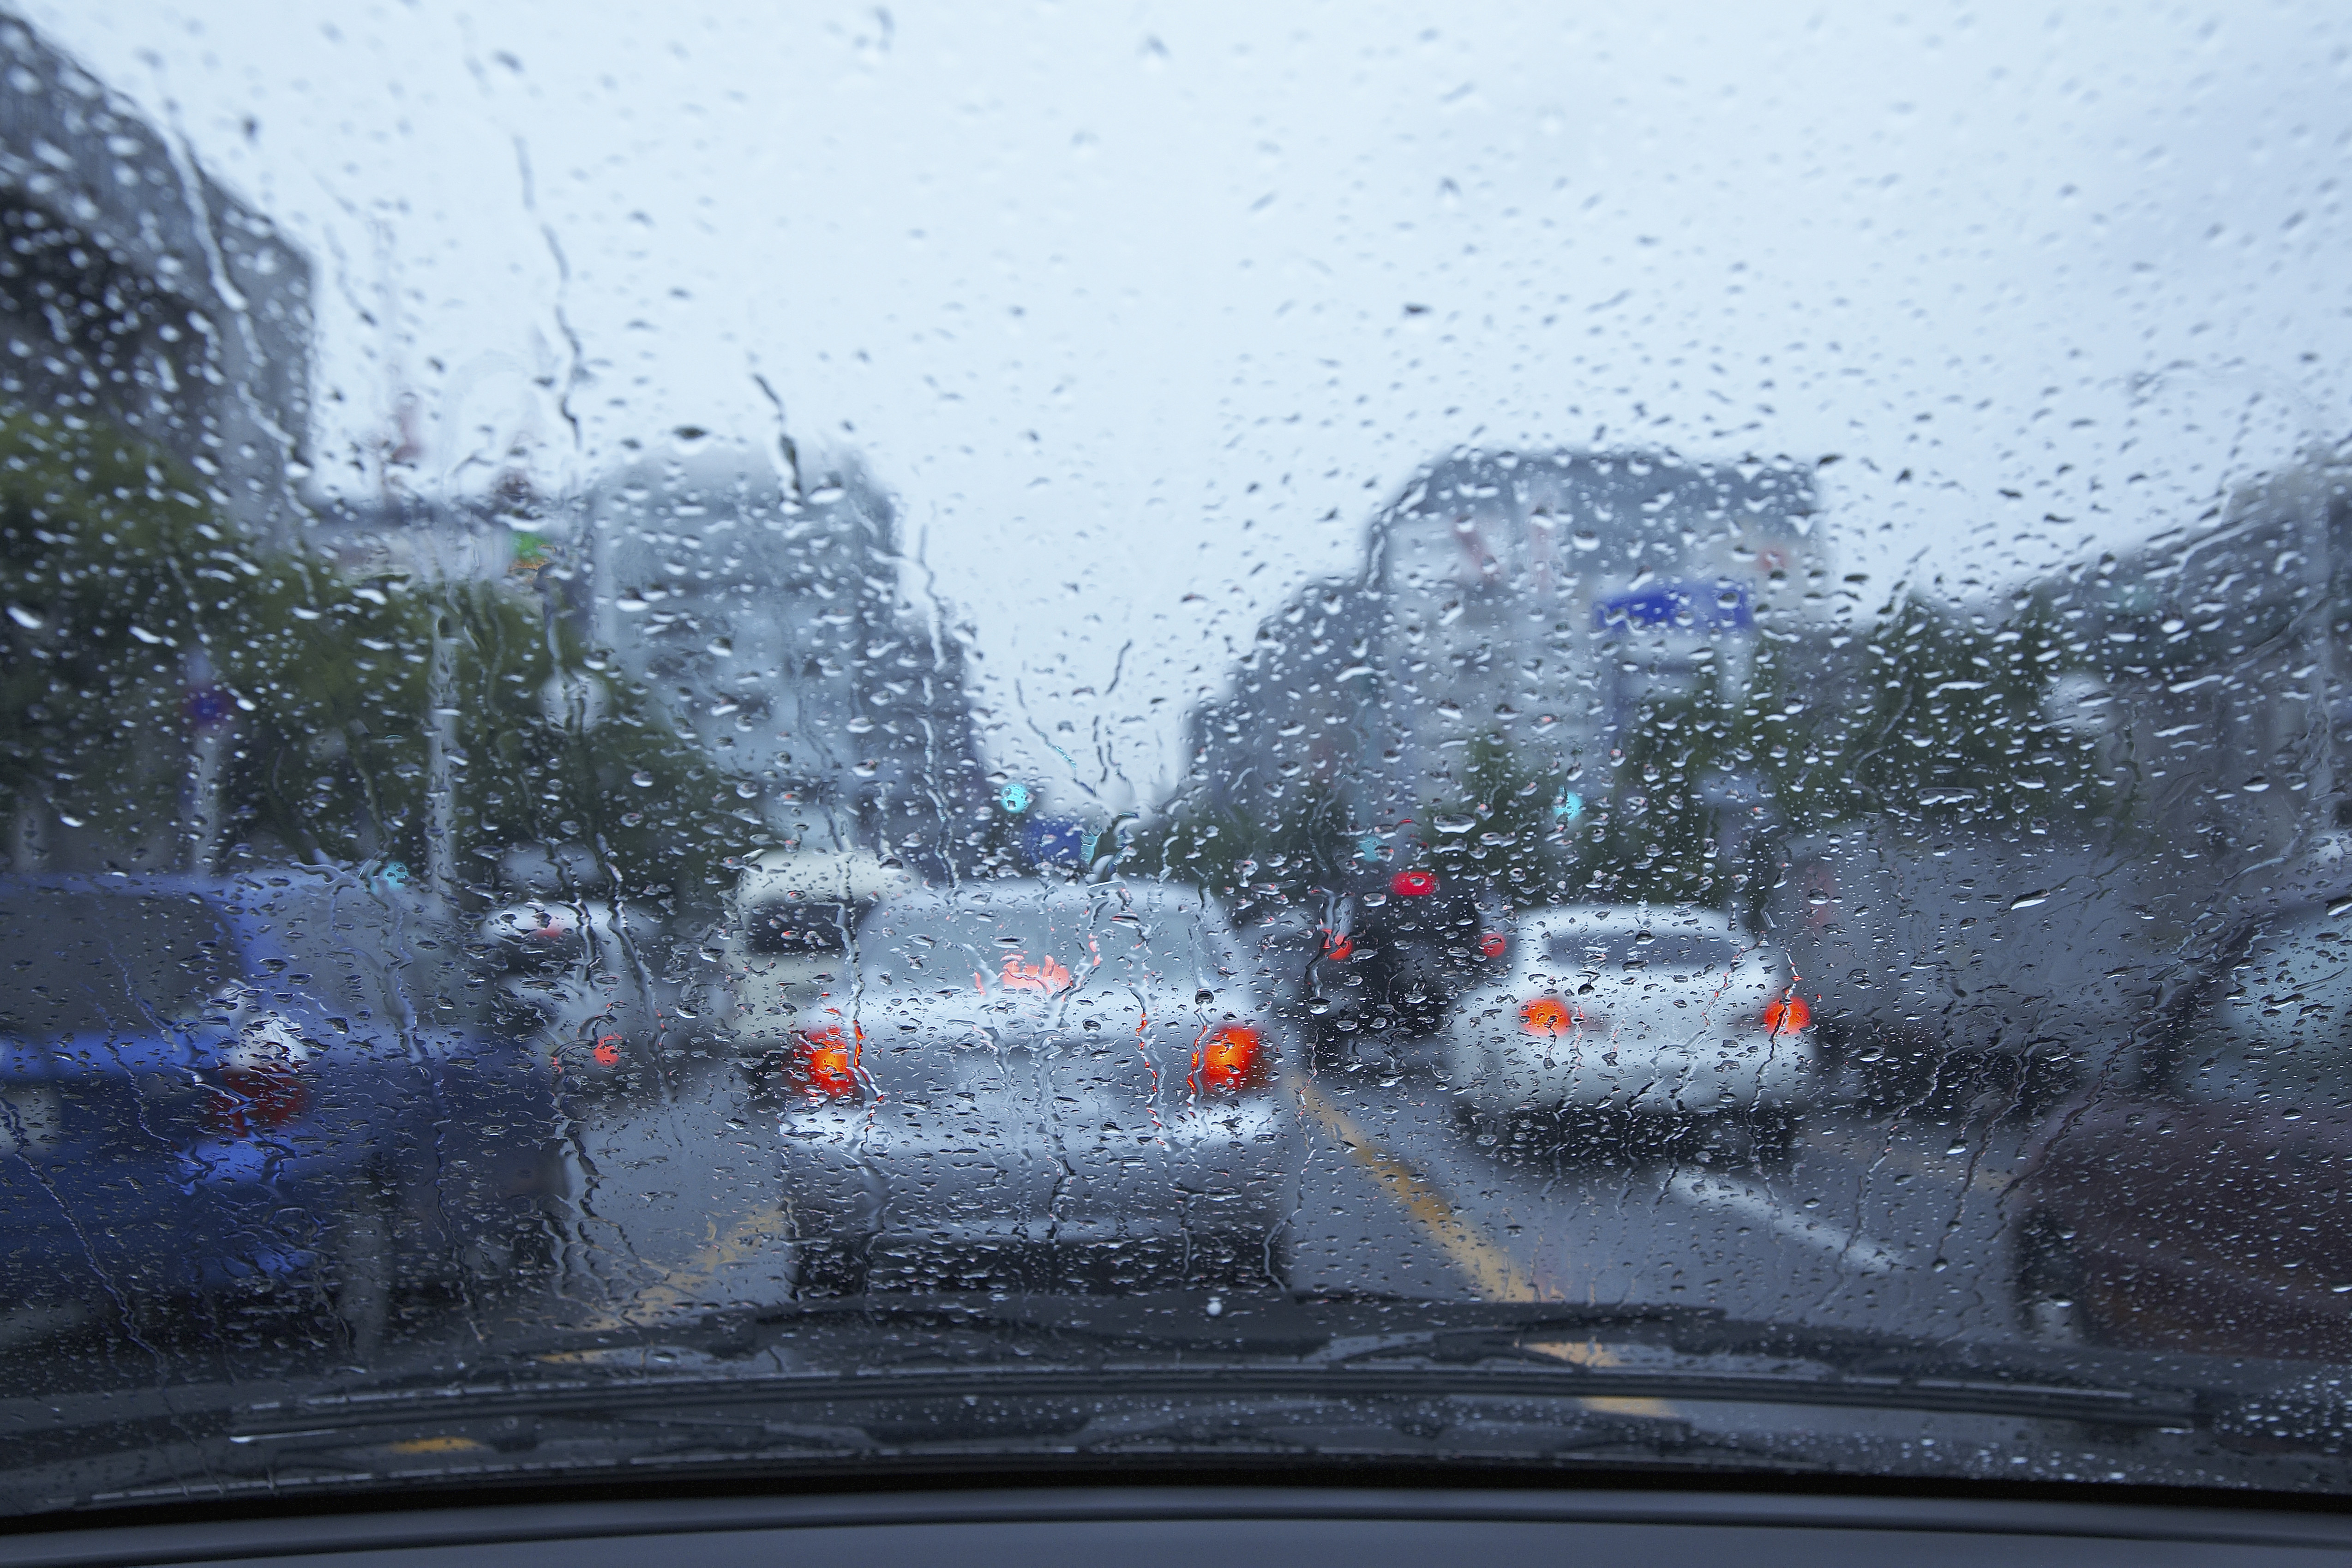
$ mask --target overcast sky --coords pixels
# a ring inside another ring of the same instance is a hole
[[[2195,516],[2220,490],[2352,429],[2352,247],[2341,184],[2352,146],[2352,10],[2340,5],[1846,6],[1307,4],[746,5],[163,4],[155,0],[40,0],[26,16],[167,127],[316,258],[320,279],[317,452],[346,486],[406,386],[429,414],[427,474],[464,487],[520,439],[544,485],[566,487],[680,425],[772,440],[763,375],[803,445],[855,449],[895,493],[943,593],[979,625],[1000,761],[1051,772],[1032,724],[1069,744],[1104,735],[1140,788],[1173,773],[1180,717],[1264,611],[1304,577],[1352,565],[1367,518],[1420,461],[1454,446],[1664,445],[1696,458],[1843,455],[1822,478],[1840,569],[1995,582]],[[553,403],[569,387],[578,438]]]

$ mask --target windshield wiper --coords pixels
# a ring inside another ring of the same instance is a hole
[[[1997,1415],[2126,1428],[2182,1430],[2200,1426],[2204,1405],[2192,1387],[2145,1385],[2144,1367],[1983,1343],[1926,1344],[1880,1334],[1735,1321],[1712,1309],[1648,1304],[1453,1302],[1376,1296],[1228,1297],[1171,1293],[1112,1297],[877,1296],[807,1303],[780,1310],[717,1311],[691,1321],[558,1335],[473,1366],[454,1384],[442,1370],[383,1376],[299,1398],[285,1422],[257,1407],[242,1413],[258,1430],[311,1421],[407,1420],[419,1405],[532,1415],[679,1407],[785,1405],[882,1397],[993,1400],[1046,1398],[1078,1391],[1181,1398],[1212,1384],[1257,1398],[1429,1397],[1433,1394],[1748,1403]]]
[[[775,1466],[814,1476],[887,1460],[894,1469],[1129,1461],[1216,1464],[1223,1456],[1365,1456],[1507,1464],[1579,1463],[1811,1470],[1848,1468],[1877,1428],[1796,1414],[1808,1410],[1896,1411],[1954,1422],[1954,1442],[2016,1441],[2021,1422],[2055,1425],[2042,1440],[2056,1452],[2132,1434],[2192,1459],[2213,1445],[2332,1452],[2352,1423],[2303,1367],[1948,1342],[1739,1321],[1704,1308],[1439,1301],[1381,1297],[1221,1297],[1194,1295],[1010,1300],[910,1294],[719,1312],[641,1328],[579,1330],[457,1364],[420,1345],[405,1370],[264,1390],[230,1382],[0,1411],[28,1440],[27,1482],[49,1466],[76,1496],[109,1497],[103,1476],[141,1486],[167,1472],[215,1486],[373,1485],[406,1476],[464,1486],[522,1475]]]

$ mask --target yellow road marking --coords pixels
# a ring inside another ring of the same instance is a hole
[[[1387,1152],[1305,1080],[1294,1086],[1300,1102],[1429,1234],[1484,1300],[1532,1301],[1541,1299],[1534,1281],[1505,1250],[1475,1232],[1416,1170]]]
[[[403,1455],[423,1455],[480,1451],[488,1446],[475,1439],[461,1436],[445,1436],[395,1442],[386,1446],[386,1451]]]
[[[1418,1171],[1384,1149],[1303,1079],[1291,1083],[1301,1106],[1330,1132],[1427,1233],[1486,1301],[1535,1301],[1544,1299],[1536,1282],[1505,1249],[1476,1231]],[[781,1205],[764,1205],[740,1219],[680,1268],[666,1272],[661,1283],[634,1296],[625,1310],[600,1314],[583,1326],[592,1331],[646,1326],[691,1303],[717,1271],[772,1248],[783,1215]],[[1613,1352],[1594,1342],[1530,1341],[1526,1348],[1580,1365],[1602,1367],[1622,1364]],[[1671,1415],[1671,1406],[1657,1400],[1592,1397],[1581,1402],[1591,1409],[1654,1416]],[[552,1361],[597,1359],[599,1352],[563,1352],[541,1359]]]
[[[1531,1276],[1522,1270],[1507,1251],[1476,1231],[1455,1210],[1450,1202],[1413,1168],[1382,1148],[1307,1080],[1297,1079],[1293,1087],[1302,1107],[1323,1125],[1427,1233],[1477,1291],[1480,1300],[1534,1301],[1545,1299]],[[1621,1358],[1597,1342],[1529,1342],[1524,1347],[1580,1365],[1601,1367],[1622,1365]],[[1589,1408],[1652,1416],[1670,1415],[1671,1406],[1657,1400],[1598,1397],[1582,1401]]]
[[[771,1204],[755,1208],[679,1267],[665,1271],[659,1283],[634,1295],[625,1306],[601,1312],[581,1326],[593,1332],[653,1325],[663,1318],[695,1304],[702,1289],[721,1268],[773,1250],[781,1239],[777,1233],[784,1219],[782,1205]],[[551,1361],[601,1359],[602,1352],[561,1352],[541,1359]]]

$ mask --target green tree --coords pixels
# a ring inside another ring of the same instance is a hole
[[[2094,652],[2080,637],[2069,637],[2045,594],[2022,595],[2013,614],[1996,625],[1908,595],[1890,605],[1868,634],[1851,648],[1844,679],[1805,679],[1790,646],[1769,647],[1738,716],[1738,738],[1764,771],[1781,816],[1798,831],[1855,816],[1885,814],[1963,824],[2000,825],[2084,811],[2095,816],[2110,805],[2095,741],[2054,722],[2046,707],[2054,678],[2088,667]]]
[[[304,552],[260,547],[211,504],[194,478],[121,432],[21,414],[0,418],[0,580],[8,622],[0,631],[0,796],[12,813],[33,795],[119,844],[150,844],[181,815],[191,702],[215,705],[194,718],[232,725],[225,836],[308,858],[425,863],[431,725],[449,721],[450,818],[459,849],[491,851],[520,841],[578,842],[597,852],[631,892],[700,891],[729,850],[751,837],[729,777],[668,725],[646,693],[618,684],[536,593],[504,584],[352,576]]]
[[[1559,901],[1563,897],[1579,855],[1568,837],[1570,825],[1561,806],[1572,788],[1560,771],[1530,762],[1497,735],[1481,735],[1470,742],[1447,796],[1426,809],[1423,838],[1431,863],[1449,881],[1473,880],[1492,885],[1517,907]]]
[[[1223,899],[1266,898],[1294,901],[1344,884],[1358,858],[1362,829],[1351,821],[1339,792],[1328,784],[1318,782],[1284,789],[1275,796],[1276,811],[1270,819],[1258,819],[1195,797],[1182,798],[1138,832],[1120,862],[1129,874],[1192,882]]]

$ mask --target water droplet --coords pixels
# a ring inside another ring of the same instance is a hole
[[[7,609],[8,616],[20,627],[26,630],[39,630],[45,624],[44,617],[35,612],[16,605],[10,605]]]
[[[639,770],[631,773],[632,783],[638,787],[650,787],[655,782],[654,776],[646,771]]]

